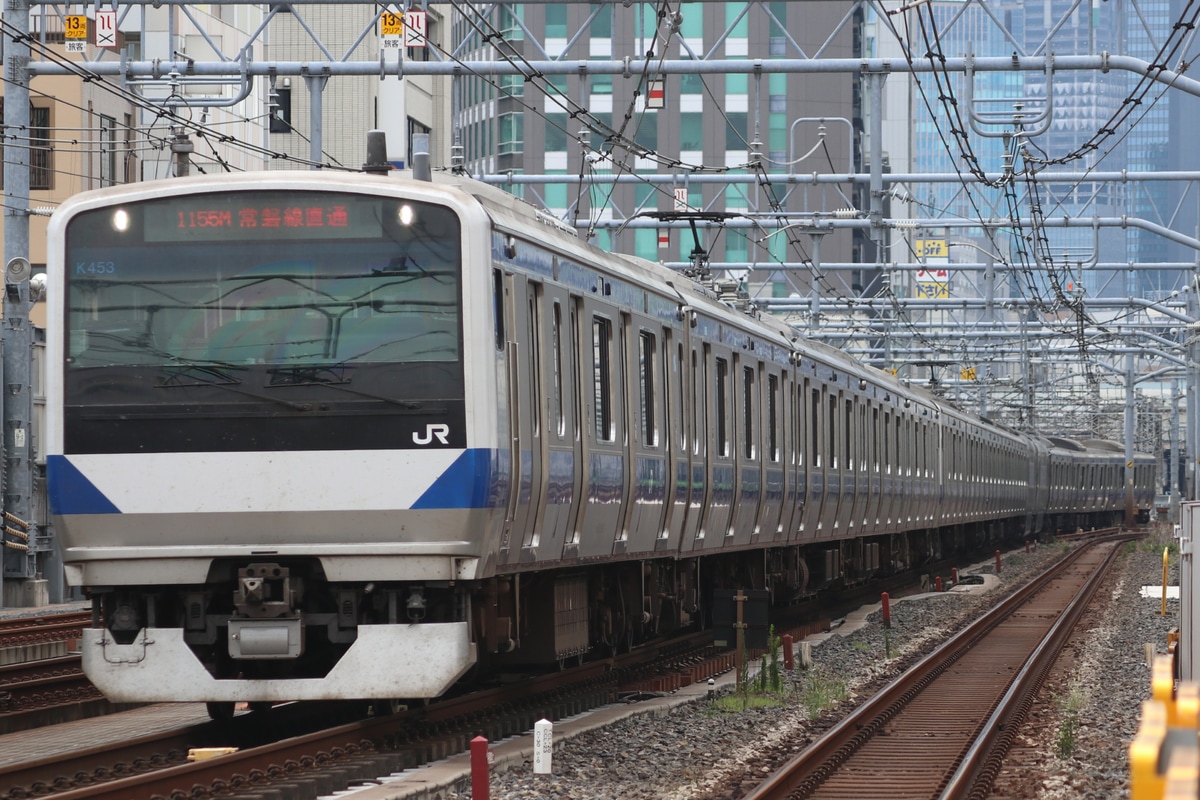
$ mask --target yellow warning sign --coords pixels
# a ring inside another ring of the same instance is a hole
[[[962,367],[960,370],[960,379],[966,381],[972,381],[976,380],[976,371],[974,367]]]
[[[947,299],[950,297],[949,290],[949,284],[944,282],[930,282],[926,283],[916,283],[916,298],[937,299]]]
[[[64,38],[69,39],[88,39],[88,18],[83,15],[70,15],[65,17],[64,24]]]
[[[402,14],[396,14],[389,12],[383,12],[380,17],[380,36],[402,36],[404,31],[404,18]]]
[[[946,240],[942,239],[918,239],[914,241],[914,250],[918,258],[948,258],[948,248]]]

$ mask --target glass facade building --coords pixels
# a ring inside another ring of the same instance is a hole
[[[564,175],[563,182],[505,185],[506,189],[574,224],[581,233],[604,248],[669,262],[685,261],[696,245],[687,227],[674,227],[665,241],[654,228],[620,224],[675,209],[684,195],[688,208],[714,212],[820,211],[854,204],[851,186],[799,189],[783,179],[791,172],[849,172],[862,123],[855,78],[848,75],[720,74],[661,75],[632,69],[613,74],[542,75],[525,68],[526,75],[509,77],[469,76],[457,81],[454,117],[465,168],[473,175]],[[486,18],[457,16],[453,24],[465,61],[506,59],[522,65],[543,61],[613,62],[668,59],[706,61],[853,56],[862,53],[861,17],[837,29],[853,5],[839,2],[817,4],[716,2],[682,4],[677,15],[661,19],[657,3],[517,4],[494,6]],[[738,262],[754,268],[806,260],[809,244],[743,222],[700,231],[702,245],[714,262]],[[828,260],[851,261],[858,246],[849,231],[826,237],[821,250]],[[582,184],[579,178],[656,175],[656,182],[624,177],[623,182]],[[661,79],[662,108],[648,107],[652,79]],[[703,183],[695,176],[730,176]]]

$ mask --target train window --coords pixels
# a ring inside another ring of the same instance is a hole
[[[743,389],[742,396],[744,453],[746,459],[753,459],[755,455],[753,423],[754,402],[753,398],[754,368],[750,366],[743,369]]]
[[[705,351],[705,359],[699,364],[696,349],[691,352],[691,364],[693,380],[692,406],[692,416],[693,454],[699,456],[704,455],[704,447],[707,440],[706,432],[707,428],[702,422],[706,417],[706,396],[708,360],[706,346]]]
[[[794,428],[792,434],[793,457],[796,464],[802,466],[810,462],[806,450],[807,445],[806,432],[804,424],[805,418],[804,400],[807,396],[807,380],[802,385],[798,379],[794,386],[794,395],[792,412],[794,421]]]
[[[655,368],[656,342],[653,333],[642,331],[639,335],[639,393],[641,420],[641,430],[644,446],[655,447],[657,443],[657,432],[655,422]]]
[[[842,438],[843,446],[842,451],[843,461],[846,469],[855,470],[855,463],[852,437],[853,409],[854,404],[852,398],[847,398],[844,402],[844,409],[843,434]]]
[[[906,452],[905,477],[912,477],[914,462],[917,456],[916,445],[913,433],[913,421],[911,417],[906,417],[904,421]]]
[[[494,297],[494,312],[495,346],[498,351],[504,349],[505,337],[503,304],[503,273],[497,269],[493,271]]]
[[[836,397],[831,394],[828,405],[828,429],[826,441],[828,452],[830,469],[840,469],[838,465],[842,463],[838,449],[841,441],[837,435],[837,422],[838,402]]]
[[[540,364],[540,341],[538,321],[538,312],[541,294],[539,286],[533,286],[529,297],[528,308],[528,326],[530,378],[529,393],[534,402],[530,403],[530,419],[533,436],[538,436],[540,432],[540,399],[539,394],[541,365]]]
[[[556,432],[561,439],[565,434],[565,416],[563,404],[563,383],[561,334],[562,322],[561,304],[556,300],[553,304],[553,313],[551,333],[552,359],[552,399],[553,407],[552,411],[556,419]]]
[[[867,411],[868,403],[859,401],[858,406],[858,428],[859,434],[857,438],[857,449],[858,453],[857,457],[858,469],[861,473],[867,471],[868,465],[868,460],[869,442],[875,437],[866,429]]]
[[[679,342],[674,351],[672,367],[668,374],[675,376],[678,380],[677,385],[679,389],[679,402],[676,407],[681,410],[677,415],[677,425],[679,441],[679,453],[686,453],[688,445],[688,435],[684,412],[682,414],[683,403],[682,399],[685,395],[683,383],[684,375],[682,368],[684,361],[683,345]]]
[[[767,457],[771,462],[778,462],[780,458],[778,443],[778,413],[777,408],[779,393],[779,377],[773,374],[768,376],[767,419],[768,450]]]
[[[924,477],[929,478],[932,474],[930,451],[931,447],[930,429],[927,421],[921,425],[922,429],[922,461],[924,469]]]
[[[599,317],[593,317],[593,346],[594,366],[593,370],[594,384],[594,422],[595,434],[598,441],[609,442],[614,440],[612,405],[611,376],[611,352],[612,324],[610,320]]]
[[[728,364],[727,360],[718,357],[715,361],[716,367],[716,387],[715,408],[717,436],[717,456],[729,456],[729,448],[727,422],[727,396]]]
[[[570,354],[572,398],[573,437],[578,441],[582,437],[581,429],[584,424],[582,410],[580,406],[583,400],[581,368],[580,364],[581,350],[580,312],[581,300],[575,296],[569,317],[571,340]],[[580,387],[578,395],[574,394],[576,387]]]
[[[872,432],[871,439],[873,444],[872,447],[873,465],[874,473],[878,475],[881,471],[880,466],[879,437],[880,432],[879,423],[879,409],[876,407],[872,409]]]
[[[883,415],[882,429],[880,431],[882,469],[883,474],[891,475],[891,456],[889,442],[891,418],[890,412],[885,411]]]
[[[808,432],[808,440],[810,448],[810,463],[816,468],[821,468],[823,464],[819,439],[821,427],[820,422],[821,416],[820,412],[821,396],[821,390],[814,387],[811,391],[811,403],[810,410],[811,422]]]

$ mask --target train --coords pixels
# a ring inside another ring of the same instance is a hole
[[[728,287],[592,246],[551,214],[466,176],[273,171],[148,181],[83,192],[62,203],[48,223],[47,491],[68,580],[91,597],[95,614],[82,640],[84,670],[114,702],[203,701],[219,717],[241,703],[350,699],[381,703],[437,697],[462,681],[613,654],[709,622],[716,588],[765,588],[776,607],[928,563],[954,550],[1118,521],[1133,508],[1145,516],[1153,500],[1155,458],[1139,453],[1130,473],[1121,444],[1027,435],[954,407],[928,391],[802,336]]]

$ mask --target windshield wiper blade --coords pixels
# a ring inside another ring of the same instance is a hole
[[[416,401],[397,399],[349,388],[350,379],[343,364],[311,365],[275,368],[268,370],[271,378],[266,388],[321,385],[362,397],[396,405],[409,410],[418,410],[423,408],[423,404]]]
[[[242,383],[241,379],[234,376],[224,369],[214,365],[194,364],[188,364],[168,367],[166,373],[156,387],[160,388],[209,385],[229,386]]]
[[[310,385],[336,385],[349,383],[350,379],[346,374],[344,365],[308,365],[273,368],[266,370],[271,377],[267,387]]]
[[[313,406],[309,403],[298,403],[281,398],[248,390],[240,387],[242,380],[215,366],[196,364],[191,364],[170,368],[165,376],[155,386],[162,389],[207,386],[223,389],[235,393],[278,404],[302,412],[312,411]],[[206,380],[203,376],[211,378]]]

